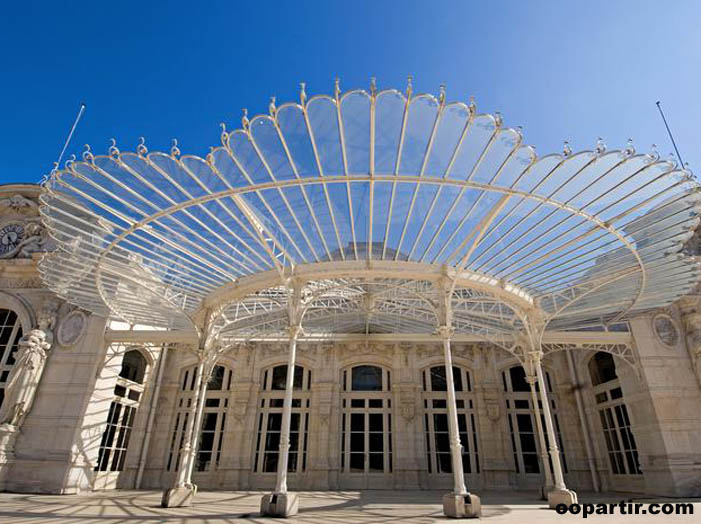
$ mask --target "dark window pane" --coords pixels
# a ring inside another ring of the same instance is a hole
[[[523,455],[524,468],[526,473],[539,473],[540,469],[537,455],[533,453],[527,453]]]
[[[369,453],[369,469],[376,471],[384,471],[384,455],[381,453]]]
[[[364,471],[365,454],[361,453],[350,453],[350,469],[355,470]]]
[[[611,354],[603,352],[597,352],[589,362],[589,371],[592,382],[594,386],[617,379],[615,362]]]
[[[351,431],[365,431],[365,415],[361,413],[351,413]]]
[[[383,432],[383,414],[370,413],[369,416],[369,431],[376,432]]]
[[[352,391],[382,391],[382,368],[375,366],[369,366],[357,366],[352,369]]]
[[[351,433],[350,438],[350,452],[361,452],[365,450],[365,433]]]
[[[516,366],[509,369],[510,377],[511,379],[512,391],[517,392],[530,392],[530,386],[526,380],[525,371],[522,366]]]
[[[139,350],[132,350],[126,352],[123,357],[122,366],[119,376],[131,381],[136,382],[140,384],[143,383],[146,367],[147,365],[146,360]]]
[[[273,368],[271,389],[274,390],[284,390],[286,385],[287,365],[280,365]],[[293,389],[302,389],[304,370],[301,366],[295,366],[293,384]]]
[[[222,390],[225,372],[225,368],[221,366],[215,366],[213,370],[209,381],[207,385],[207,389],[214,391],[218,391]]]

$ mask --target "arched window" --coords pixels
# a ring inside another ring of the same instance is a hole
[[[288,365],[278,365],[263,372],[257,428],[255,452],[253,472],[272,473],[277,471],[283,406]],[[288,459],[288,472],[302,472],[306,470],[307,456],[310,401],[311,371],[296,365],[294,371],[292,409],[290,425],[290,445]]]
[[[641,474],[637,446],[632,430],[627,408],[624,402],[623,394],[617,374],[614,358],[609,353],[597,352],[589,362],[589,372],[593,387],[593,391],[599,414],[612,472],[616,474]]]
[[[0,309],[0,405],[1,407],[4,399],[6,383],[9,377],[10,371],[14,364],[19,341],[23,337],[22,328],[18,316],[14,311],[7,309]]]
[[[143,382],[147,366],[146,360],[139,350],[130,350],[124,354],[121,368],[114,391],[114,399],[110,406],[107,418],[107,425],[103,433],[99,450],[98,459],[95,471],[110,471],[115,472],[122,471],[131,434],[136,414],[144,388]]]
[[[514,366],[502,372],[503,389],[506,397],[507,416],[516,472],[522,474],[541,474],[538,456],[540,451],[530,387],[526,379],[526,374],[523,366]],[[563,471],[567,474],[567,463],[564,450],[558,414],[556,397],[553,393],[552,382],[549,372],[544,372],[550,405]],[[541,423],[546,441],[546,446],[549,447],[550,437],[546,428],[544,416],[542,412],[542,402],[539,398],[538,405],[541,416]],[[552,462],[549,458],[549,466],[552,471]],[[540,387],[536,384],[536,391]]]
[[[429,473],[452,473],[452,467],[448,423],[446,370],[445,366],[441,365],[428,368],[422,371],[423,398],[424,408],[424,424]],[[456,396],[459,435],[463,451],[463,473],[479,473],[480,469],[476,426],[474,397],[470,372],[457,366],[453,366],[454,385]]]
[[[343,472],[365,480],[368,475],[386,474],[391,473],[393,465],[392,461],[393,451],[392,437],[391,388],[390,371],[378,366],[368,365],[359,365],[343,371],[342,376],[341,453],[341,468]],[[361,488],[367,486],[361,479],[358,484]]]
[[[223,438],[225,427],[233,372],[228,368],[217,364],[213,369],[207,386],[194,469],[197,472],[210,471],[219,465],[221,458]],[[191,409],[195,400],[196,378],[196,367],[194,366],[182,371],[180,393],[176,403],[177,409],[175,421],[170,440],[170,451],[166,467],[168,471],[177,471],[180,460],[180,453]]]

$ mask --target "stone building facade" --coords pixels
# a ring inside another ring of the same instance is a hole
[[[59,300],[42,285],[36,262],[52,245],[39,220],[38,185],[0,186],[0,402],[0,490],[39,493],[74,493],[104,489],[163,488],[171,485],[194,388],[195,355],[177,343],[158,345],[109,342],[110,322]],[[631,341],[625,352],[603,345],[597,348],[595,332],[583,332],[578,348],[550,352],[543,361],[568,485],[579,491],[612,490],[655,495],[701,496],[701,295],[688,295],[669,308],[640,315],[619,326],[621,336]],[[424,342],[308,342],[300,341],[295,375],[289,479],[291,489],[450,489],[452,482],[446,425],[445,372],[440,344]],[[255,342],[220,356],[209,383],[193,479],[200,489],[271,489],[275,482],[287,345]],[[550,462],[535,430],[537,422],[524,370],[509,353],[485,344],[454,343],[453,350],[465,478],[472,490],[541,488]],[[8,396],[19,365],[28,365],[31,380]]]

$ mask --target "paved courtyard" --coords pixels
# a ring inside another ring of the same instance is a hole
[[[4,524],[15,523],[25,524],[42,522],[84,524],[96,522],[123,523],[187,523],[282,522],[278,519],[261,518],[258,511],[261,492],[201,492],[194,508],[164,509],[159,506],[161,492],[149,491],[112,491],[79,496],[32,495],[0,493],[0,522]],[[447,521],[441,514],[441,492],[351,491],[345,492],[301,492],[300,514],[288,522],[315,524],[339,524],[393,522],[421,524]],[[495,523],[543,523],[582,520],[582,515],[560,515],[549,509],[531,493],[487,492],[482,494],[484,520]],[[695,515],[655,515],[635,516],[621,515],[609,516],[591,515],[585,522],[628,523],[633,524],[640,521],[664,523],[669,522],[697,522],[701,513],[701,500],[694,501]],[[618,502],[631,497],[620,494],[584,494],[579,498],[583,502]],[[655,499],[659,503],[679,501],[668,499]],[[635,498],[634,502],[653,502],[652,500]]]

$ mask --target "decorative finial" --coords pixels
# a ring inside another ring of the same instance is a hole
[[[651,151],[650,155],[653,161],[658,161],[660,157],[660,154],[658,150],[658,146],[657,145],[653,143],[651,146]]]
[[[91,149],[89,144],[85,144],[84,146],[84,150],[82,154],[82,157],[85,162],[88,162],[93,163],[94,159],[94,157],[91,151]]]
[[[144,156],[148,153],[148,149],[145,145],[145,139],[142,135],[142,137],[139,137],[139,143],[137,146],[136,150],[138,155],[140,156]]]
[[[635,154],[635,150],[632,138],[629,138],[627,141],[626,147],[624,151],[624,154],[629,157],[634,155]]]
[[[412,75],[408,75],[407,80],[407,84],[406,95],[408,99],[412,97],[411,96],[413,92],[413,77]]]
[[[445,106],[446,96],[446,89],[445,84],[441,84],[439,88],[439,95],[438,99],[441,106]]]
[[[241,120],[243,129],[248,132],[250,122],[248,118],[248,112],[246,108],[242,108],[242,116]]]
[[[605,152],[607,148],[605,143],[604,142],[602,137],[598,137],[596,143],[595,152],[596,150],[597,155],[603,155]]]
[[[301,81],[300,86],[300,104],[305,107],[307,97],[306,92],[306,83]]]
[[[499,128],[501,127],[503,123],[503,119],[501,113],[497,111],[494,115],[495,123],[496,127]]]
[[[221,132],[220,136],[221,142],[223,146],[227,146],[229,137],[229,135],[226,129],[226,124],[223,122],[220,123]]]
[[[275,118],[277,109],[276,106],[276,99],[275,95],[270,97],[269,110],[269,114],[274,118]]]
[[[214,160],[213,153],[215,148],[211,146],[210,145],[210,150],[208,154],[206,155],[205,160],[208,164],[208,165],[212,166],[214,164]]]
[[[70,169],[72,165],[76,160],[76,158],[75,154],[71,154],[69,158],[65,161],[64,166],[65,169]]]
[[[470,95],[469,100],[468,107],[471,114],[475,114],[476,112],[476,104],[474,95]]]
[[[671,164],[673,169],[677,167],[678,165],[677,159],[674,153],[672,152],[670,152],[667,156],[667,161]]]
[[[564,157],[568,157],[572,155],[572,149],[570,146],[569,141],[565,140],[564,142],[563,151],[563,155]]]
[[[341,90],[340,87],[340,78],[336,77],[334,81],[334,97],[337,101],[340,97]]]
[[[111,138],[110,141],[111,144],[108,150],[109,155],[115,157],[119,155],[120,153],[119,149],[116,146],[116,140],[113,138]]]
[[[523,137],[523,126],[519,125],[516,128],[516,133],[520,136],[518,137]]]
[[[175,138],[172,139],[172,144],[170,150],[171,157],[175,158],[179,156],[180,156],[181,152],[179,148],[178,147],[178,140]]]
[[[376,77],[372,76],[374,77],[371,77],[370,87],[370,91],[371,95],[373,98],[375,97],[377,92],[376,83]]]

